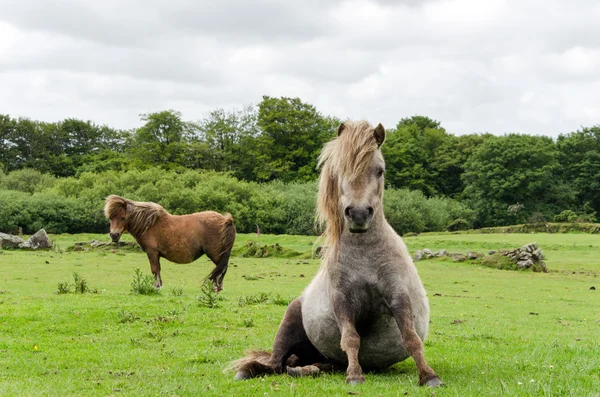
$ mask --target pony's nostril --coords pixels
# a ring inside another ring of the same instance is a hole
[[[352,208],[353,207],[349,206],[345,208],[344,213],[346,217],[350,217],[350,213],[352,209]]]
[[[374,210],[373,207],[370,206],[367,208],[369,216],[372,216],[374,214]]]

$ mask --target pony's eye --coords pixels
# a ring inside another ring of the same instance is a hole
[[[125,217],[121,217],[121,220],[124,221],[125,219]]]
[[[380,178],[384,175],[385,171],[384,169],[379,169],[377,172],[377,177]]]

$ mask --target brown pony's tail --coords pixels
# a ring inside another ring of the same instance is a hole
[[[236,235],[236,231],[233,218],[231,214],[227,213],[224,216],[221,232],[223,240],[222,239],[221,253],[220,258],[216,266],[207,278],[213,281],[217,293],[223,289],[223,280],[227,271],[230,257]]]
[[[232,362],[225,368],[224,372],[233,371],[237,372],[234,379],[238,380],[247,379],[264,374],[271,374],[275,372],[273,367],[269,363],[271,356],[270,352],[259,350],[250,350],[245,357]]]

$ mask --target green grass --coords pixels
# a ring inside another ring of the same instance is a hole
[[[164,287],[159,295],[134,295],[130,293],[136,267],[149,274],[149,265],[144,253],[130,250],[93,250],[85,252],[63,252],[77,241],[88,242],[93,238],[107,241],[107,235],[51,236],[58,250],[43,252],[2,251],[0,262],[0,396],[195,396],[204,395],[227,396],[315,396],[356,394],[366,396],[431,396],[433,391],[419,387],[414,363],[411,358],[381,373],[367,373],[365,384],[352,387],[344,384],[345,374],[328,374],[315,378],[295,379],[286,375],[270,376],[243,382],[233,382],[231,373],[222,373],[229,361],[241,357],[246,349],[270,348],[285,309],[284,303],[300,293],[318,268],[318,261],[303,257],[262,259],[233,257],[216,308],[200,304],[202,281],[214,265],[204,257],[191,264],[181,265],[163,261],[162,275]],[[427,289],[431,306],[430,334],[425,343],[427,360],[447,385],[434,391],[436,396],[600,396],[600,236],[583,234],[549,235],[463,235],[441,234],[405,238],[411,252],[424,248],[463,252],[517,247],[535,240],[546,253],[550,274],[496,270],[477,265],[440,260],[417,261],[418,270]],[[276,244],[309,255],[314,247],[315,237],[261,236],[261,244]],[[93,293],[56,294],[58,282],[73,281],[73,272],[84,278]],[[238,235],[236,248],[256,239],[256,235]]]

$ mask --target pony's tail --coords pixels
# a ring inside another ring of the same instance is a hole
[[[245,357],[234,361],[229,364],[227,368],[225,368],[224,372],[235,371],[236,374],[234,379],[238,380],[247,379],[264,374],[272,374],[275,372],[273,367],[269,363],[272,354],[269,352],[261,350],[250,350]]]
[[[236,231],[233,218],[231,214],[225,213],[221,231],[222,237],[221,254],[216,266],[207,278],[213,281],[216,291],[218,292],[222,290],[223,280],[227,271],[230,257],[236,235]]]

